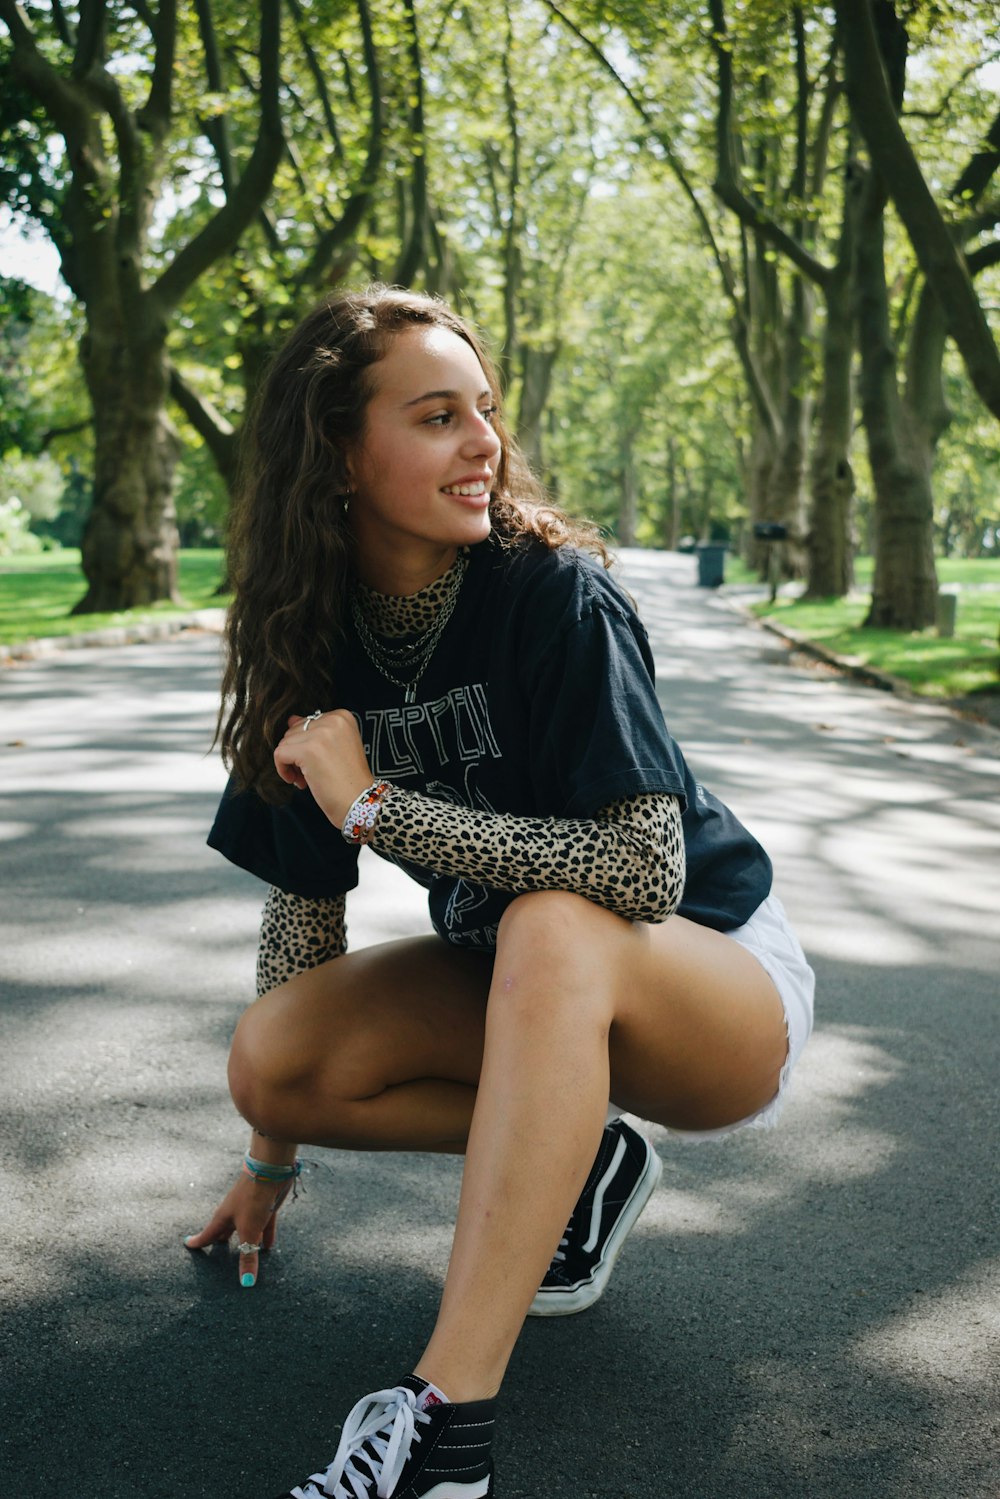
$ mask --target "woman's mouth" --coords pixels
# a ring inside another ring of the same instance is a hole
[[[442,493],[467,497],[478,497],[488,493],[488,482],[481,480],[453,485],[443,486]]]

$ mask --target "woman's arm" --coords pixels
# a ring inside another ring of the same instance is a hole
[[[685,864],[680,804],[673,794],[647,794],[616,801],[601,810],[593,820],[525,817],[469,809],[393,786],[385,793],[371,843],[377,851],[406,858],[444,875],[470,878],[502,890],[522,892],[552,889],[571,890],[630,920],[661,923],[677,908],[683,892]]]
[[[268,1249],[273,1245],[277,1224],[277,1213],[289,1192],[294,1190],[295,1176],[271,1181],[268,1168],[289,1169],[295,1161],[298,1147],[293,1142],[273,1140],[252,1127],[248,1159],[257,1165],[243,1171],[204,1229],[186,1240],[188,1249],[200,1249],[238,1235],[240,1245],[239,1272],[242,1285],[253,1286],[258,1273],[258,1248]],[[295,976],[346,951],[345,896],[316,899],[293,895],[272,886],[264,903],[257,958],[257,987],[258,997]]]
[[[345,909],[346,897],[342,895],[322,898],[311,898],[292,894],[271,886],[263,909],[257,957],[257,995],[262,995],[300,973],[316,967],[347,950]]]
[[[475,810],[384,784],[376,824],[364,837],[379,850],[453,877],[470,878],[513,892],[560,889],[579,893],[630,920],[663,921],[677,908],[683,892],[685,865],[680,803],[674,794],[646,794],[611,803],[592,819],[538,818]],[[316,803],[338,829],[373,784],[373,776],[353,714],[336,708],[309,720],[294,716],[274,755],[278,775],[300,789],[310,788]]]

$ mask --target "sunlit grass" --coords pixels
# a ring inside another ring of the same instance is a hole
[[[125,626],[146,621],[177,617],[206,608],[223,606],[228,600],[216,594],[222,576],[224,559],[222,549],[182,550],[179,555],[180,604],[160,603],[139,609],[75,616],[70,611],[86,590],[78,550],[64,549],[56,551],[0,559],[0,644],[16,644],[35,638],[80,634],[112,626]]]
[[[1000,646],[997,641],[1000,624],[1000,562],[989,559],[942,559],[937,563],[939,582],[958,594],[956,628],[953,638],[940,638],[933,629],[911,632],[861,628],[870,604],[869,596],[856,593],[847,599],[802,602],[782,596],[772,605],[766,601],[753,605],[754,613],[771,618],[854,663],[899,678],[923,696],[947,698],[1000,690]],[[858,582],[871,581],[871,559],[861,559],[857,568]]]

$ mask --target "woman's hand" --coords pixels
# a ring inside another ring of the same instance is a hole
[[[375,780],[367,759],[355,718],[348,710],[337,709],[308,720],[299,716],[291,716],[288,721],[289,727],[274,753],[275,765],[280,778],[300,789],[308,788],[325,815],[339,830],[354,800]]]
[[[256,1181],[242,1173],[204,1229],[184,1239],[185,1246],[193,1251],[215,1244],[227,1242],[235,1232],[241,1245],[254,1245],[266,1251],[273,1246],[277,1230],[277,1213],[294,1184],[295,1178],[277,1183]],[[259,1268],[258,1248],[252,1252],[240,1253],[239,1272],[241,1284],[249,1288],[255,1284]]]

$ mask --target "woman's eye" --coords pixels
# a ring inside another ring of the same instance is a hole
[[[457,413],[449,411],[435,413],[424,419],[424,425],[435,425],[443,428],[454,424]],[[478,415],[492,425],[498,411],[495,405],[484,408],[479,408]]]

